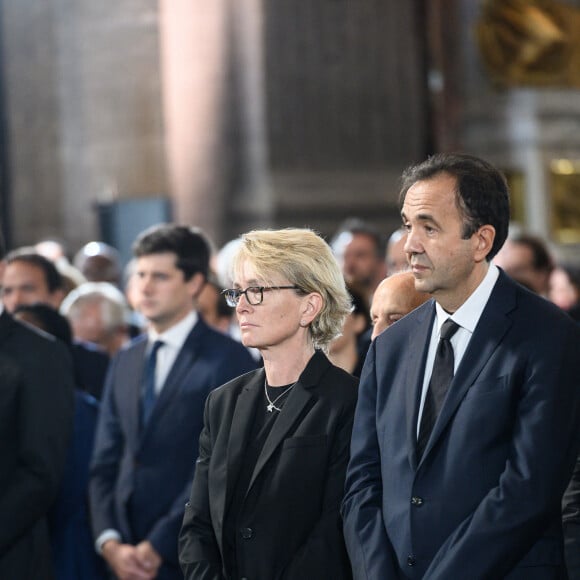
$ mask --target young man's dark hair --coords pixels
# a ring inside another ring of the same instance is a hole
[[[487,162],[474,156],[442,153],[431,156],[422,163],[410,167],[403,172],[400,197],[399,201],[402,208],[407,192],[416,182],[428,180],[442,173],[448,174],[456,178],[457,184],[456,198],[458,207],[464,216],[464,225],[463,238],[468,239],[482,226],[486,224],[492,225],[495,230],[495,238],[491,249],[486,258],[488,262],[495,256],[507,238],[510,215],[509,204],[509,191],[505,178],[497,169]]]
[[[5,244],[2,232],[0,230],[0,260],[3,260],[5,256],[6,250]]]
[[[171,224],[161,224],[149,228],[140,234],[133,246],[133,253],[136,258],[153,254],[168,253],[177,254],[176,267],[183,272],[185,280],[189,280],[194,275],[199,272],[207,279],[209,266],[210,252],[210,244],[204,234],[196,228]]]
[[[13,250],[5,257],[8,264],[16,262],[23,262],[38,268],[43,272],[49,293],[64,289],[64,282],[61,274],[53,263],[42,255],[26,251]]]

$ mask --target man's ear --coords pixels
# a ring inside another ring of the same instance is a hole
[[[495,228],[490,225],[482,225],[474,234],[475,246],[474,257],[476,262],[481,262],[485,260],[492,248],[495,237]]]
[[[6,261],[4,260],[0,260],[0,286],[2,285],[3,279],[4,274],[6,266]]]

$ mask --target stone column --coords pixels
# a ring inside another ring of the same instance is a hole
[[[259,227],[271,227],[274,222],[275,201],[270,179],[269,156],[267,139],[266,106],[267,99],[265,78],[264,29],[264,0],[231,0],[230,25],[232,44],[232,64],[237,87],[235,93],[238,97],[239,163],[238,179],[228,197],[224,210],[228,220],[226,230],[231,238],[235,237],[249,229]]]
[[[229,63],[228,30],[228,0],[160,0],[160,46],[166,143],[166,156],[176,221],[200,226],[215,240],[222,241],[222,209],[225,190],[229,182],[230,150],[227,143]]]

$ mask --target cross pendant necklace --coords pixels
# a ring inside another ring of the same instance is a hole
[[[281,407],[278,407],[274,404],[285,395],[291,391],[296,384],[295,383],[286,389],[272,401],[268,395],[267,386],[267,380],[265,380],[264,385],[264,391],[268,404],[266,408],[269,413],[271,413],[275,410],[279,412],[281,411]]]

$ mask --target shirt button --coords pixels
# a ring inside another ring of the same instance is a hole
[[[254,533],[253,529],[251,528],[242,528],[241,531],[241,537],[244,539],[250,539],[253,537]]]
[[[424,501],[423,498],[422,498],[418,496],[413,496],[411,499],[411,504],[418,507],[423,505]]]
[[[415,565],[416,561],[415,557],[412,554],[408,556],[407,561],[407,565],[411,567]]]

